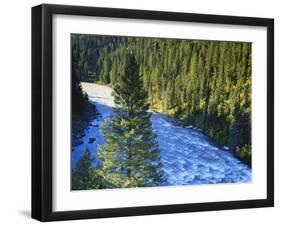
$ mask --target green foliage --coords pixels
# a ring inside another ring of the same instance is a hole
[[[191,124],[200,128],[221,145],[229,145],[233,151],[247,144],[251,145],[251,70],[252,58],[251,43],[216,41],[205,41],[147,38],[82,35],[73,35],[75,39],[80,39],[80,54],[79,61],[84,61],[83,53],[86,47],[92,52],[98,53],[95,61],[88,61],[88,68],[92,68],[95,72],[96,77],[101,83],[115,85],[125,73],[126,52],[132,52],[136,57],[136,62],[139,66],[138,72],[133,72],[134,76],[138,73],[142,80],[144,89],[148,95],[148,100],[151,108],[177,118],[187,124]]]
[[[81,157],[78,161],[75,168],[72,172],[72,190],[84,190],[89,189],[100,188],[101,186],[101,179],[100,177],[95,170],[92,165],[93,159],[91,156],[90,152],[87,148]]]
[[[71,86],[72,104],[72,113],[75,114],[81,114],[85,110],[85,106],[87,105],[88,98],[87,94],[84,94],[81,87],[78,75],[78,65],[76,57],[77,54],[76,47],[74,44],[72,47],[72,55],[71,62],[72,60],[71,75],[72,79],[71,82],[72,88]]]
[[[135,61],[135,56],[129,53],[126,57],[126,61],[124,73],[114,86],[113,90],[114,100],[117,106],[113,113],[105,122],[102,126],[102,133],[105,139],[105,144],[99,147],[98,158],[100,163],[97,172],[102,178],[102,185],[104,188],[137,187],[154,186],[163,182],[163,175],[158,146],[156,137],[152,130],[150,119],[151,113],[147,112],[148,105],[146,100],[147,96],[142,86],[142,82],[139,78],[138,71],[138,66]]]
[[[252,154],[251,153],[251,145],[245,144],[247,145],[245,145],[241,148],[237,147],[236,152],[236,154],[248,164],[251,165]]]

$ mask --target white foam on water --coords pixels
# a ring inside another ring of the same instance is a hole
[[[207,184],[222,183],[238,183],[251,181],[251,169],[239,160],[223,147],[221,148],[213,143],[207,136],[190,126],[182,127],[173,124],[163,115],[153,112],[151,119],[153,129],[156,133],[159,146],[161,151],[160,153],[166,180],[165,185]],[[74,167],[77,161],[81,156],[86,147],[89,149],[93,157],[96,156],[98,145],[102,145],[104,141],[99,128],[104,121],[111,113],[114,106],[113,98],[111,95],[111,88],[104,86],[95,84],[83,83],[82,86],[84,91],[88,93],[90,101],[95,105],[100,115],[99,119],[94,119],[90,124],[89,128],[85,131],[85,135],[82,139],[83,144],[76,146],[72,154],[72,167]],[[93,143],[87,143],[92,137],[96,139]]]

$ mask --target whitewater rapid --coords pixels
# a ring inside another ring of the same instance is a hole
[[[243,183],[251,181],[251,170],[247,165],[243,163],[224,148],[217,145],[199,130],[193,128],[180,126],[174,123],[165,116],[159,113],[153,112],[151,119],[153,129],[157,135],[163,169],[166,180],[165,185],[205,184],[226,183]],[[92,157],[96,156],[98,145],[102,145],[104,141],[99,128],[104,121],[111,113],[114,106],[113,98],[111,95],[111,89],[105,86],[87,83],[82,83],[83,90],[88,93],[90,101],[95,105],[99,113],[99,117],[93,120],[85,131],[85,135],[82,139],[82,144],[73,147],[72,156],[72,168],[74,167],[86,148],[90,149]],[[89,143],[90,138],[95,138],[94,143]]]

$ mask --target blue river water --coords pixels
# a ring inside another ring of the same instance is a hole
[[[165,185],[207,184],[226,183],[240,183],[251,182],[251,169],[245,164],[238,159],[230,152],[225,148],[217,145],[205,135],[197,129],[190,127],[182,127],[172,122],[165,116],[159,113],[153,112],[151,119],[153,129],[157,135],[158,142],[161,152],[160,152],[163,169],[166,179]],[[104,141],[99,129],[100,125],[111,113],[114,103],[109,91],[103,92],[103,86],[99,85],[95,85],[95,90],[88,91],[89,86],[86,87],[86,90],[89,95],[90,100],[96,107],[99,113],[99,117],[91,122],[85,132],[85,135],[82,139],[82,144],[73,147],[72,156],[72,168],[74,167],[86,148],[90,149],[92,157],[95,157],[98,149],[98,145],[102,145]],[[89,138],[95,138],[94,143],[89,143]]]

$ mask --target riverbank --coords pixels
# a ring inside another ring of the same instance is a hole
[[[100,85],[92,83],[85,83],[81,83],[83,91],[88,94],[89,102],[91,105],[95,106],[96,111],[96,115],[94,117],[90,117],[84,131],[83,131],[83,136],[79,138],[79,143],[72,147],[72,168],[74,168],[77,162],[80,158],[85,150],[88,149],[91,153],[91,157],[95,158],[98,150],[98,145],[103,145],[104,141],[100,129],[101,125],[104,121],[111,113],[112,108],[114,105],[113,99],[111,95],[111,88],[107,86]],[[81,132],[79,136],[82,136]],[[84,127],[84,122],[83,125]]]
[[[231,153],[212,141],[207,135],[203,134],[200,130],[187,126],[185,127],[173,122],[164,115],[153,111],[151,118],[152,127],[156,134],[160,150],[160,156],[163,167],[164,174],[167,179],[164,185],[177,185],[200,184],[235,183],[243,183],[251,181],[251,169],[237,158]],[[91,120],[89,128],[85,131],[85,135],[82,139],[84,144],[77,145],[72,153],[72,167],[74,167],[77,161],[82,155],[86,148],[90,150],[92,159],[96,157],[98,146],[104,144],[104,139],[100,131],[100,126],[111,113],[114,106],[113,98],[111,95],[111,88],[107,86],[87,83],[83,83],[81,88],[88,93],[90,101],[96,106],[97,110],[100,114],[98,118]],[[94,143],[88,143],[91,137],[95,138]]]
[[[85,136],[85,132],[89,127],[90,122],[94,119],[98,117],[98,113],[95,106],[88,99],[88,102],[87,102],[84,110],[83,113],[77,114],[72,114],[72,151],[74,150],[73,148],[83,143],[83,142],[82,138]]]

